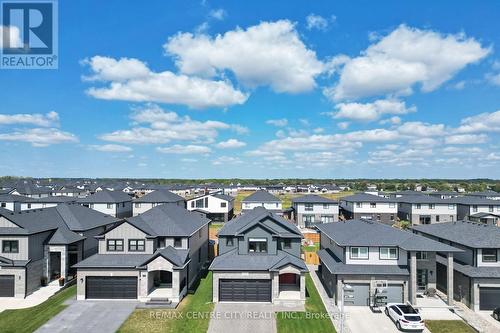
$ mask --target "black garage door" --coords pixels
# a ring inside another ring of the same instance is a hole
[[[271,302],[271,280],[236,279],[221,279],[219,282],[219,301],[246,302]]]
[[[0,275],[0,297],[14,297],[14,275]]]
[[[86,277],[86,299],[137,299],[137,277]]]
[[[500,306],[500,288],[493,288],[481,287],[480,290],[480,310],[492,310],[495,308]]]

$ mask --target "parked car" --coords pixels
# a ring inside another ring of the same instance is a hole
[[[423,331],[425,328],[425,324],[417,310],[408,304],[392,303],[388,303],[385,308],[385,314],[391,318],[395,323],[398,330],[410,330]]]
[[[497,319],[495,320],[500,321],[500,307],[498,307],[493,310],[493,314],[492,314],[494,319]]]

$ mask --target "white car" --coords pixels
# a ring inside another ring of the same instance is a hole
[[[408,304],[394,303],[388,303],[385,308],[385,314],[391,318],[395,323],[398,330],[410,330],[423,331],[425,328],[425,324],[417,310],[415,310],[412,306]]]

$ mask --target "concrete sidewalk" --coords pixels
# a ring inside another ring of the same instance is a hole
[[[59,285],[59,281],[53,281],[47,287],[42,287],[30,295],[23,299],[9,298],[0,298],[0,312],[9,309],[16,309],[29,308],[40,304],[44,302],[62,288]]]

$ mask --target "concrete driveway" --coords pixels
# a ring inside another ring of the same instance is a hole
[[[66,303],[70,305],[35,332],[42,333],[59,333],[67,332],[84,333],[89,332],[110,333],[114,333],[135,309],[137,302],[125,301],[81,301],[71,300]]]
[[[216,303],[214,310],[214,315],[210,321],[208,331],[208,333],[230,333],[237,332],[242,333],[249,332],[253,333],[260,332],[268,332],[272,333],[276,332],[276,323],[274,315],[274,311],[276,311],[272,304],[264,304],[254,303],[250,304],[240,303]]]
[[[373,313],[369,307],[359,306],[345,306],[346,320],[346,326],[351,333],[373,332],[374,333],[378,332],[382,333],[400,333],[390,318],[383,313]]]

